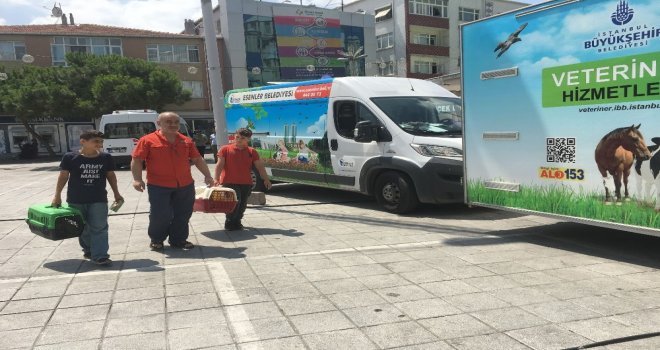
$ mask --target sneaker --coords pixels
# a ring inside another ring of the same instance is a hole
[[[109,258],[101,258],[94,260],[94,262],[96,265],[107,266],[112,264],[112,260]]]
[[[151,250],[158,251],[163,250],[164,247],[163,242],[151,242],[150,245]]]
[[[175,248],[182,249],[186,250],[194,248],[194,244],[188,241],[185,241],[181,243],[170,244],[171,247]]]
[[[225,225],[225,230],[230,231],[242,230],[245,227],[240,223],[235,224],[227,223]]]
[[[91,260],[91,253],[86,252],[86,253],[83,254],[83,258],[89,260]]]

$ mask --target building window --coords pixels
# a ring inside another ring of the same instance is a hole
[[[378,50],[383,49],[390,48],[394,46],[394,42],[393,33],[387,33],[387,34],[376,36],[377,42],[377,48]]]
[[[428,60],[418,58],[413,60],[412,65],[412,73],[429,74],[440,74],[439,66],[438,62],[430,59]]]
[[[23,42],[11,41],[0,41],[0,60],[5,61],[21,60],[26,53],[25,45]]]
[[[65,57],[66,53],[71,52],[87,53],[101,56],[112,54],[122,56],[122,44],[121,39],[117,38],[87,37],[54,37],[51,46],[51,50],[53,65],[58,66],[66,66]]]
[[[391,19],[392,17],[392,7],[390,4],[389,6],[383,7],[375,10],[375,22],[380,22]]]
[[[475,9],[459,7],[459,20],[462,21],[471,21],[478,20],[479,18],[479,10]]]
[[[182,86],[184,90],[187,90],[191,91],[191,98],[203,98],[203,94],[202,83],[201,81],[182,81]]]
[[[147,47],[147,60],[151,62],[170,63],[199,63],[199,50],[197,45],[182,45],[160,44],[149,44]]]
[[[413,43],[421,45],[437,46],[438,44],[438,40],[437,35],[428,34],[422,33],[417,33],[419,34],[414,34],[413,39]]]
[[[410,14],[414,14],[428,16],[447,18],[447,0],[409,0],[409,10]]]

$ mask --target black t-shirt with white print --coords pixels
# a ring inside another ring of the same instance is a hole
[[[107,171],[115,171],[115,165],[111,155],[107,153],[101,153],[97,156],[91,158],[83,156],[77,152],[69,152],[64,155],[60,164],[60,168],[70,172],[68,183],[67,194],[67,203],[84,204],[102,202],[107,202],[106,179]]]

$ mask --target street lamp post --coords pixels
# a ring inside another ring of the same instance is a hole
[[[228,144],[227,126],[226,121],[224,103],[224,94],[220,68],[220,64],[217,43],[216,32],[213,19],[212,0],[201,0],[206,54],[211,95],[212,109],[214,118],[216,133],[216,139],[219,146]]]

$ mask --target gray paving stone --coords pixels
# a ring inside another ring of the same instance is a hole
[[[621,314],[647,308],[649,305],[640,302],[634,299],[629,299],[611,295],[600,295],[574,299],[571,299],[570,302],[603,315],[610,315]]]
[[[343,279],[326,281],[318,281],[313,283],[316,288],[324,294],[331,294],[351,292],[363,290],[369,288],[361,282],[354,278]]]
[[[87,306],[107,304],[111,303],[113,292],[111,291],[106,291],[104,292],[100,292],[84,294],[65,295],[62,299],[58,305],[58,308],[65,308]]]
[[[398,350],[456,350],[444,341],[436,341],[434,342],[422,344],[418,344],[407,346],[393,348],[391,349]]]
[[[266,349],[271,350],[302,350],[306,349],[305,345],[299,337],[290,337],[286,338],[276,339],[262,341],[239,344],[239,350],[262,350]]]
[[[396,323],[386,324],[363,328],[363,332],[379,346],[382,348],[387,348],[417,344],[426,343],[437,340],[435,336],[414,322],[404,322],[400,323]]]
[[[200,294],[186,295],[166,298],[167,311],[172,312],[189,310],[207,308],[212,308],[220,306],[220,302],[216,293],[208,293],[204,294]]]
[[[335,268],[324,269],[314,270],[308,270],[302,271],[303,275],[308,279],[313,282],[317,281],[332,280],[343,279],[351,277],[350,275],[345,272],[342,268],[337,267]]]
[[[380,264],[370,264],[368,265],[364,265],[344,266],[343,268],[346,273],[353,277],[359,277],[389,274],[393,272]]]
[[[115,289],[116,281],[114,280],[106,280],[102,281],[95,281],[72,283],[66,291],[66,295],[78,294],[99,292],[106,291],[111,291]]]
[[[390,323],[409,321],[410,319],[405,313],[390,304],[381,304],[379,305],[375,305],[363,307],[344,309],[343,311],[358,327],[362,327]]]
[[[114,303],[152,299],[163,298],[165,295],[165,289],[161,286],[157,286],[153,287],[146,287],[130,289],[122,289],[115,291],[113,298]]]
[[[253,303],[260,302],[271,301],[272,299],[268,292],[267,288],[252,288],[248,289],[236,290],[222,291],[218,292],[222,305],[232,305]]]
[[[4,331],[0,331],[0,349],[11,349],[24,347],[25,348],[30,348],[33,344],[35,340],[39,337],[41,330],[41,326],[36,328],[18,329],[14,330]]]
[[[602,316],[597,313],[567,301],[557,301],[555,302],[551,302],[539,304],[533,304],[520,306],[521,308],[538,316],[548,320],[554,323],[571,321],[592,318]]]
[[[420,287],[415,285],[408,285],[404,286],[400,286],[380,289],[375,290],[379,295],[390,302],[396,303],[397,302],[409,301],[434,298],[434,296]]]
[[[548,321],[530,313],[517,307],[510,307],[508,308],[478,311],[471,314],[473,316],[492,327],[500,331],[506,331],[516,329],[526,328],[548,324]]]
[[[160,314],[158,315],[153,315],[128,318],[114,319],[110,319],[106,327],[104,337],[110,337],[144,333],[161,332],[165,332],[165,315]]]
[[[593,341],[603,341],[611,339],[625,337],[645,333],[637,328],[617,321],[610,317],[602,317],[593,319],[569,322],[561,324],[562,327]]]
[[[358,277],[359,281],[371,289],[378,289],[392,287],[407,285],[411,285],[411,282],[397,274],[389,274],[370,276],[364,276]]]
[[[1,314],[8,314],[29,312],[38,311],[53,310],[57,305],[59,301],[59,297],[52,297],[48,298],[43,298],[20,300],[16,300],[7,302],[2,309]]]
[[[413,319],[418,319],[436,317],[444,316],[454,314],[462,313],[462,311],[439,298],[429,299],[409,301],[400,303],[393,303],[394,306],[404,311],[407,315]]]
[[[245,321],[232,323],[232,327],[237,338],[235,339],[240,343],[278,338],[289,337],[296,334],[289,324],[286,318],[282,317],[281,318],[263,319],[249,321]]]
[[[436,335],[440,339],[447,339],[463,337],[486,334],[495,333],[495,330],[487,325],[479,321],[478,319],[467,314],[460,314],[456,315],[450,315],[442,317],[420,320],[419,323]]]
[[[284,314],[288,316],[321,312],[326,311],[332,311],[336,310],[335,306],[324,296],[317,296],[313,297],[307,297],[295,299],[278,300],[278,305]]]
[[[519,263],[515,261],[508,261],[506,262],[500,262],[483,264],[479,264],[479,267],[483,268],[497,274],[509,274],[525,272],[532,271],[532,269]]]
[[[167,337],[165,333],[161,332],[156,332],[154,333],[147,333],[105,338],[103,340],[102,349],[129,349],[152,350],[161,350],[166,348],[167,344]]]
[[[300,334],[318,333],[352,328],[356,327],[343,314],[338,311],[330,311],[326,312],[322,312],[310,314],[290,316],[289,319],[294,325]]]
[[[488,291],[504,289],[515,288],[520,286],[521,284],[510,278],[510,277],[515,275],[509,275],[505,276],[490,276],[471,278],[466,279],[462,280],[464,282],[476,287],[482,291]]]
[[[229,306],[225,307],[226,314],[231,322],[236,322],[260,319],[269,318],[274,318],[283,316],[278,306],[273,302],[264,302],[262,303],[257,303]]]
[[[165,313],[165,299],[151,299],[145,300],[116,303],[112,304],[109,317],[112,318],[134,317],[147,315]]]
[[[497,298],[515,306],[538,303],[558,301],[556,300],[558,299],[536,288],[524,287],[514,288],[503,290],[498,290],[490,291],[489,293]]]
[[[104,321],[91,321],[89,322],[64,324],[60,325],[48,325],[42,332],[40,337],[37,342],[37,345],[53,344],[60,343],[101,338],[102,331],[104,325]]]
[[[304,335],[303,338],[312,350],[325,350],[348,349],[378,349],[378,347],[361,332],[355,329],[349,329],[343,330],[329,332]]]
[[[660,307],[660,289],[656,289],[654,290],[643,290],[627,291],[616,293],[614,295],[633,304],[641,305],[645,308],[653,308]]]
[[[105,320],[107,316],[110,307],[109,303],[104,305],[100,305],[88,306],[69,308],[57,309],[50,319],[49,324],[54,325],[59,324],[63,324],[101,320]]]
[[[175,284],[167,285],[166,292],[166,296],[169,297],[197,294],[203,294],[208,293],[215,292],[213,284],[211,281],[202,281],[198,282],[193,282],[189,283]]]
[[[94,350],[98,349],[100,342],[101,344],[101,339],[94,339],[90,340],[86,340],[54,344],[38,346],[34,347],[34,350],[59,350],[63,349],[70,350]]]
[[[480,290],[477,288],[460,280],[452,280],[448,281],[443,281],[428,283],[419,284],[420,287],[430,292],[436,296],[446,296],[479,292]]]
[[[480,293],[474,293],[442,297],[443,299],[458,308],[466,312],[471,312],[490,309],[502,308],[510,306],[509,304],[495,297],[487,292]]]
[[[56,283],[51,284],[42,284],[38,286],[32,287],[27,286],[22,288],[13,296],[12,300],[32,299],[37,298],[53,297],[57,297],[63,294],[67,287],[67,284]]]
[[[116,289],[132,289],[146,287],[154,287],[163,286],[165,283],[163,275],[157,275],[152,277],[138,277],[120,276],[117,284]]]
[[[168,320],[168,329],[191,328],[197,327],[206,328],[212,328],[218,325],[222,325],[227,323],[222,308],[208,308],[208,309],[177,312],[167,314]]]
[[[589,340],[570,331],[564,329],[556,325],[545,325],[547,326],[542,326],[523,329],[506,332],[507,335],[532,348],[540,350],[553,349],[562,349],[572,347],[576,347],[590,342]]]
[[[299,284],[295,285],[281,286],[269,288],[270,292],[275,300],[291,299],[318,295],[320,294],[316,288],[311,284]]]
[[[16,314],[10,314],[0,315],[0,331],[3,331],[37,327],[44,326],[50,317],[51,315],[51,311],[40,311],[36,312],[31,312]]]
[[[459,338],[448,340],[449,344],[458,350],[522,350],[531,349],[531,348],[504,334],[499,333],[495,334],[491,334],[475,336],[473,337]]]
[[[225,325],[213,328],[203,328],[199,327],[178,329],[169,331],[168,336],[169,344],[171,349],[193,349],[232,344],[233,342],[229,329]]]
[[[340,293],[329,295],[328,297],[338,308],[343,309],[365,306],[373,305],[382,304],[387,301],[373,291],[365,290],[360,291],[345,293]]]
[[[636,311],[624,314],[619,315],[611,316],[613,320],[629,325],[636,327],[646,332],[658,332],[658,326],[660,323],[660,309],[656,309],[644,310]]]

